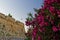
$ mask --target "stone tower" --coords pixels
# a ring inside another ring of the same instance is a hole
[[[17,21],[13,18],[9,16],[3,15],[5,14],[0,13],[0,36],[6,36],[19,37],[23,37],[24,39],[25,35],[24,32],[25,34],[24,25],[22,22],[18,21]]]

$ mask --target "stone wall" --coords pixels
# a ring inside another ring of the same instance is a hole
[[[24,39],[25,35],[24,32],[25,34],[24,24],[22,22],[18,21],[17,21],[13,18],[5,15],[1,13],[0,14],[0,36],[12,36],[19,37],[23,37]]]

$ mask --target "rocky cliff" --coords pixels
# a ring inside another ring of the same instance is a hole
[[[9,16],[3,15],[5,14],[0,13],[0,36],[8,36],[21,37],[25,37],[24,32],[25,34],[24,25],[22,22],[18,21],[17,21],[13,18]]]

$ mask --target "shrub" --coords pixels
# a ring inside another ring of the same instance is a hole
[[[30,26],[34,28],[30,28],[30,31],[27,33],[30,34],[26,36],[30,37],[31,40],[60,40],[60,0],[44,0],[44,6],[43,4],[42,8],[38,9],[38,11],[33,18],[31,14],[26,20],[26,25],[30,27]],[[30,35],[32,36],[29,36]]]

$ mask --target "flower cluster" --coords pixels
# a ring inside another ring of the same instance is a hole
[[[60,0],[44,0],[44,4],[40,10],[39,8],[39,12],[35,14],[35,16],[31,21],[29,20],[26,21],[26,25],[29,26],[31,25],[33,28],[31,34],[32,32],[31,37],[32,37],[31,40],[33,37],[33,40],[59,40],[60,38]]]

